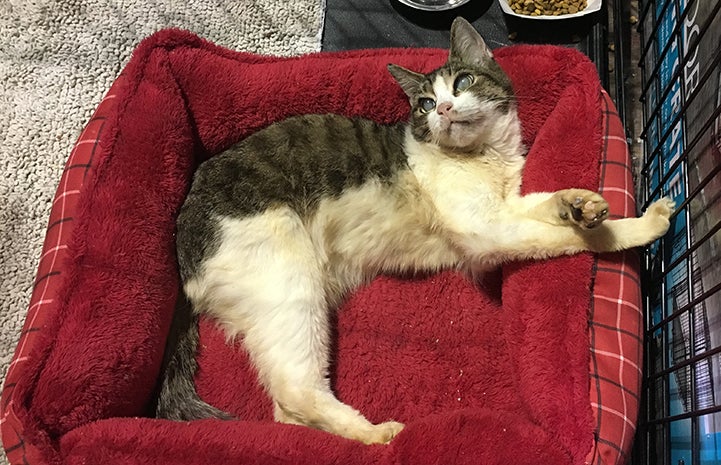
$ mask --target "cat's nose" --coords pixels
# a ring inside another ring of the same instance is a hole
[[[448,102],[441,102],[441,103],[437,105],[437,113],[441,115],[448,116],[448,114],[452,108],[452,103]]]

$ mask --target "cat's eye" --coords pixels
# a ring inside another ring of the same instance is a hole
[[[474,80],[473,76],[469,74],[461,74],[455,79],[454,86],[454,91],[461,92],[466,90],[473,84]]]
[[[432,111],[435,107],[436,103],[433,99],[429,98],[420,98],[419,100],[419,104],[423,112],[428,112]]]

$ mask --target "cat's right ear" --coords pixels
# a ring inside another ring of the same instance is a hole
[[[492,52],[476,29],[464,18],[459,16],[454,21],[451,27],[451,43],[449,55],[465,63],[480,65],[486,60],[494,58]]]
[[[413,72],[397,65],[392,64],[388,64],[387,67],[389,71],[409,98],[411,98],[419,92],[422,83],[425,78],[423,74]]]

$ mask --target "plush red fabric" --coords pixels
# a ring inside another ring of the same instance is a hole
[[[509,264],[480,286],[453,272],[414,278],[382,277],[355,293],[339,313],[333,383],[339,397],[375,421],[393,418],[408,426],[389,446],[366,446],[312,429],[272,423],[270,403],[258,385],[241,349],[226,345],[222,336],[208,321],[202,323],[198,390],[205,399],[245,420],[180,423],[132,417],[148,415],[178,285],[173,243],[174,219],[196,163],[274,121],[297,113],[332,112],[390,122],[404,118],[408,110],[404,95],[384,68],[389,61],[421,72],[433,69],[445,60],[446,52],[435,50],[376,50],[281,59],[230,52],[181,31],[162,31],[141,44],[124,73],[129,84],[120,92],[117,112],[106,122],[110,132],[97,151],[98,163],[79,206],[61,296],[62,313],[49,322],[26,370],[32,374],[15,387],[16,413],[25,426],[26,439],[35,445],[43,463],[264,463],[329,463],[582,464],[594,440],[589,394],[587,313],[590,296],[592,259],[588,254],[542,262]],[[600,89],[594,66],[578,52],[554,47],[520,46],[496,51],[497,59],[514,81],[529,152],[523,190],[527,192],[568,187],[598,188],[601,135]]]

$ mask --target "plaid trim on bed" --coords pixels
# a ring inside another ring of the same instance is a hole
[[[96,165],[99,142],[103,136],[107,118],[115,113],[117,105],[116,96],[126,84],[125,78],[121,73],[101,102],[74,145],[61,177],[51,209],[50,217],[33,291],[25,322],[4,384],[0,401],[0,428],[4,449],[11,464],[43,463],[38,450],[25,440],[23,424],[16,414],[14,390],[19,381],[27,382],[28,375],[23,365],[33,356],[38,334],[52,318],[56,318],[60,311],[57,295],[63,281],[61,275],[74,225],[73,219],[89,173]]]
[[[639,259],[636,250],[618,253],[601,255],[596,258],[594,285],[589,317],[590,323],[590,372],[591,378],[590,399],[596,423],[596,445],[587,458],[587,464],[598,465],[619,465],[627,463],[638,418],[642,363],[642,343],[643,317],[639,273]],[[601,161],[601,183],[599,191],[610,204],[611,218],[632,217],[636,215],[632,170],[624,129],[610,96],[603,90],[602,97],[604,148]]]

